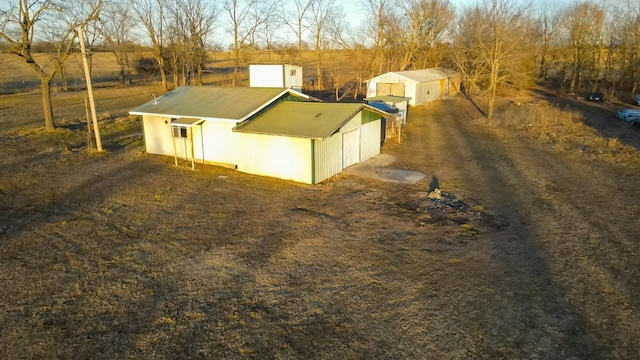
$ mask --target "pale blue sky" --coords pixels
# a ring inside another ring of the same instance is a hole
[[[342,6],[345,17],[353,29],[357,28],[362,24],[366,17],[366,13],[364,1],[358,0],[338,0],[339,5]],[[553,7],[561,7],[573,1],[571,0],[515,0],[527,4],[531,4],[531,8],[539,7],[546,3]],[[221,45],[226,49],[231,43],[231,36],[226,31],[225,24],[219,24],[217,33],[212,40]],[[465,7],[483,1],[481,0],[451,0],[451,2],[455,7],[457,11]],[[289,29],[283,25],[280,34],[284,34],[288,33]],[[282,1],[286,4],[286,0]]]

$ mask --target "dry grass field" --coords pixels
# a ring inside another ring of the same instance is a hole
[[[249,175],[213,166],[198,166],[195,171],[173,166],[173,159],[144,154],[139,120],[124,115],[127,110],[149,99],[156,86],[102,87],[96,93],[105,153],[87,153],[82,95],[80,91],[60,92],[53,97],[59,129],[49,132],[41,130],[39,93],[28,91],[0,96],[0,284],[0,359],[122,359],[210,358],[389,359],[640,359],[640,166],[640,131],[614,119],[608,104],[591,104],[532,92],[525,101],[538,103],[546,120],[525,126],[506,118],[484,122],[468,99],[455,98],[411,110],[403,144],[386,143],[382,151],[399,157],[393,166],[425,172],[427,180],[408,186],[343,175],[314,186]],[[427,199],[429,185],[437,180],[441,189],[464,203],[457,209]],[[504,100],[500,109],[513,117],[536,116]],[[572,107],[555,112],[553,104]]]

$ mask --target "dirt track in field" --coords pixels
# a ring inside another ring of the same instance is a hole
[[[389,145],[383,150],[399,157],[393,166],[425,172],[429,179],[413,185],[397,185],[343,175],[321,185],[310,186],[247,175],[215,167],[203,167],[194,172],[172,166],[172,159],[141,154],[140,144],[125,136],[111,137],[111,154],[100,156],[55,147],[56,136],[74,137],[68,130],[58,134],[0,135],[0,282],[4,285],[0,305],[0,357],[5,358],[418,358],[423,359],[464,358],[627,359],[640,357],[640,220],[640,171],[555,151],[473,124],[473,107],[460,98],[413,110],[403,145]],[[467,202],[466,211],[434,206],[426,197],[430,183],[437,181],[441,189]]]
[[[640,334],[639,300],[640,296],[640,207],[638,203],[640,176],[638,169],[624,169],[565,153],[559,153],[519,141],[514,137],[499,136],[481,127],[471,125],[468,117],[449,112],[450,107],[441,106],[433,117],[433,121],[412,124],[408,141],[421,137],[425,139],[417,157],[410,157],[417,152],[410,147],[402,147],[397,150],[408,166],[423,166],[422,170],[433,169],[441,184],[475,199],[499,217],[505,228],[482,238],[482,251],[491,255],[486,263],[479,262],[473,272],[485,287],[493,291],[483,299],[488,300],[476,325],[479,333],[486,332],[486,347],[491,350],[493,343],[510,342],[518,347],[517,351],[496,354],[508,357],[528,357],[548,346],[543,357],[572,358],[636,358],[640,353],[640,347],[633,339]]]

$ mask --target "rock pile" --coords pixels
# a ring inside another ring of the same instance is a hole
[[[464,201],[457,199],[455,195],[447,192],[442,192],[439,188],[435,188],[435,189],[429,192],[427,196],[435,206],[435,207],[439,208],[448,207],[454,210],[463,212],[467,211],[469,207]]]

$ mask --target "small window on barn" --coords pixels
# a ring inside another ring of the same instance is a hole
[[[173,136],[177,138],[187,138],[187,128],[183,127],[172,126],[173,134]]]

